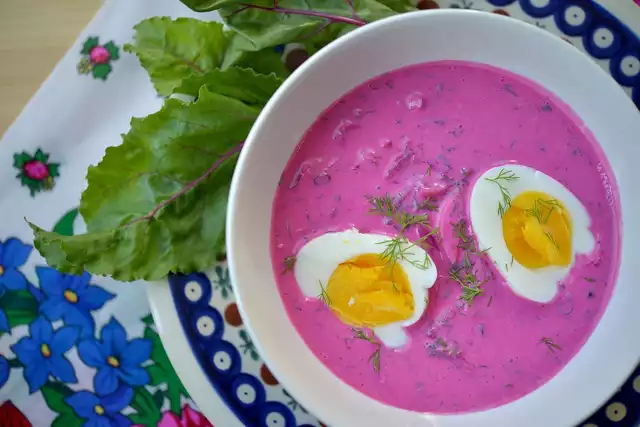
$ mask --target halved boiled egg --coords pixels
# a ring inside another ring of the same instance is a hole
[[[586,209],[578,199],[562,184],[546,174],[526,166],[509,164],[491,169],[479,177],[472,190],[470,204],[470,219],[481,250],[488,249],[488,256],[492,259],[512,290],[517,294],[530,300],[543,303],[551,301],[557,293],[557,283],[568,275],[578,253],[586,254],[593,250],[595,242],[593,235],[589,229],[591,220]]]
[[[407,336],[403,329],[419,320],[427,305],[428,289],[433,286],[437,276],[437,270],[428,254],[421,248],[407,243],[404,257],[391,267],[381,256],[390,237],[379,234],[366,234],[353,230],[327,233],[310,241],[298,252],[294,269],[295,278],[305,297],[318,298],[321,294],[329,307],[346,325],[371,328],[382,343],[389,347],[400,347],[407,343]]]

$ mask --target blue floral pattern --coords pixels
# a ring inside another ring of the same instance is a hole
[[[26,289],[27,282],[24,276],[18,268],[24,265],[32,250],[31,246],[24,244],[15,238],[11,238],[0,244],[0,298],[7,291],[16,291]],[[0,332],[9,330],[9,323],[5,312],[0,307]]]
[[[136,386],[143,386],[150,383],[150,375],[141,365],[151,357],[152,344],[150,340],[138,338],[128,342],[126,331],[116,319],[112,318],[109,323],[102,328],[100,341],[93,339],[84,340],[78,344],[79,355],[83,362],[89,366],[98,369],[94,379],[94,388],[98,394],[104,395],[116,391],[119,385]]]
[[[201,417],[194,407],[167,358],[150,315],[142,312],[137,323],[144,328],[143,336],[131,336],[120,321],[113,316],[103,325],[96,327],[96,313],[104,308],[106,303],[115,299],[116,295],[93,283],[91,275],[87,273],[76,275],[63,274],[49,267],[37,266],[33,268],[38,284],[31,283],[25,275],[25,267],[34,252],[32,246],[12,237],[4,241],[0,240],[0,258],[4,280],[0,285],[0,326],[15,343],[6,347],[0,347],[0,397],[6,391],[7,383],[18,378],[13,372],[21,375],[32,399],[41,399],[54,414],[53,425],[57,427],[123,427],[132,425],[153,426],[176,419],[186,410],[190,417]],[[28,426],[28,417],[21,413],[11,400],[0,406],[0,425],[15,419],[15,425]],[[92,378],[79,382],[85,387],[90,382],[94,389],[77,390],[79,372],[91,372]],[[204,424],[195,427],[210,427]]]
[[[77,341],[80,331],[74,327],[62,327],[54,332],[52,325],[46,319],[39,317],[29,325],[30,336],[21,338],[12,348],[17,357],[24,367],[24,377],[28,384],[30,393],[37,391],[45,384],[50,375],[66,383],[77,383],[77,378],[73,367],[65,355]]]
[[[126,416],[120,413],[125,408],[130,405],[134,394],[132,389],[124,387],[114,391],[111,395],[99,397],[88,391],[80,391],[66,398],[65,402],[70,405],[78,416],[86,420],[82,427],[129,427],[132,423]]]
[[[86,272],[79,276],[63,274],[49,267],[35,267],[40,283],[40,288],[44,294],[44,300],[39,309],[50,321],[63,320],[65,324],[77,326],[81,329],[82,336],[92,335],[95,326],[91,312],[100,309],[108,301],[116,296],[97,286],[90,284],[91,275]]]

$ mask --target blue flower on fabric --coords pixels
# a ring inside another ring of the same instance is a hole
[[[125,408],[131,403],[134,394],[131,388],[121,387],[113,393],[107,396],[99,397],[88,391],[81,391],[65,398],[65,402],[72,407],[78,416],[87,420],[82,427],[129,427],[132,423],[128,418],[120,413]]]
[[[101,340],[89,339],[81,341],[78,346],[79,356],[86,365],[96,368],[97,372],[94,378],[94,390],[101,395],[113,393],[121,383],[134,387],[147,385],[150,381],[150,377],[147,371],[141,365],[150,358],[152,349],[152,340],[137,338],[127,342],[126,332],[118,321],[113,318],[101,329]]]
[[[24,376],[32,393],[40,389],[51,375],[66,383],[76,383],[77,379],[72,364],[65,358],[65,354],[77,341],[79,334],[78,327],[63,327],[55,331],[46,319],[39,317],[29,325],[30,336],[24,337],[11,347],[18,359],[24,366]]]
[[[0,332],[9,331],[10,327],[8,319],[5,313],[1,308],[0,311]]]
[[[25,264],[32,250],[32,246],[24,244],[19,240],[15,238],[9,238],[4,243],[0,243],[0,296],[7,290],[13,291],[26,289],[27,281],[23,274],[17,269]]]
[[[7,360],[4,356],[0,355],[0,389],[5,385],[8,380],[10,372],[10,368],[9,364]]]
[[[93,336],[95,324],[90,311],[98,310],[108,301],[116,296],[98,286],[89,284],[92,275],[86,272],[81,275],[71,275],[63,274],[50,267],[35,267],[40,283],[40,288],[46,296],[40,306],[40,310],[50,321],[63,320],[66,325],[80,326],[82,337]]]

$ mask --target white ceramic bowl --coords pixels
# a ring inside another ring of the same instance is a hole
[[[332,427],[461,426],[507,426],[530,427],[573,426],[601,405],[622,383],[639,361],[640,347],[637,330],[640,323],[640,287],[637,280],[637,258],[640,253],[640,201],[637,184],[637,163],[640,158],[640,116],[636,108],[615,82],[598,66],[564,41],[534,26],[512,19],[487,13],[455,10],[440,10],[406,14],[367,25],[338,40],[312,57],[287,80],[268,103],[255,124],[247,140],[234,175],[227,218],[227,247],[230,270],[241,314],[263,358],[280,381],[304,406]],[[280,175],[302,135],[324,109],[355,86],[379,74],[412,64],[437,60],[463,60],[479,62],[506,69],[534,80],[551,91],[573,108],[599,141],[614,171],[618,184],[624,222],[619,280],[611,301],[594,333],[576,357],[552,380],[534,392],[512,403],[487,411],[457,415],[420,414],[384,405],[350,387],[332,374],[308,349],[288,319],[273,276],[269,248],[272,203]]]

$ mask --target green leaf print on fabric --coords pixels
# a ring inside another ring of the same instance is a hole
[[[74,222],[77,217],[78,213],[78,209],[74,208],[66,213],[61,219],[57,222],[52,231],[61,235],[66,236],[72,236],[73,232]]]
[[[166,390],[164,394],[169,401],[169,409],[177,415],[181,416],[181,395],[188,399],[189,395],[179,379],[173,368],[165,351],[158,333],[150,326],[146,326],[143,337],[152,341],[152,347],[151,360],[155,363],[146,368],[151,377],[151,386],[158,386],[166,384]],[[141,320],[146,323],[147,316]]]
[[[135,390],[132,402],[131,402],[130,406],[135,409],[136,413],[129,416],[130,419],[133,423],[146,426],[156,426],[161,418],[161,413],[160,411],[162,404],[158,405],[152,394],[144,387],[139,387],[134,389]]]
[[[47,406],[58,415],[54,420],[51,427],[79,427],[83,425],[84,421],[76,415],[74,411],[64,400],[67,397],[74,393],[63,383],[48,381],[40,390]]]
[[[38,303],[30,292],[22,290],[20,291],[8,291],[1,296],[0,297],[0,310],[5,313],[9,323],[9,327],[12,328],[21,325],[27,325],[39,316],[39,308]]]

